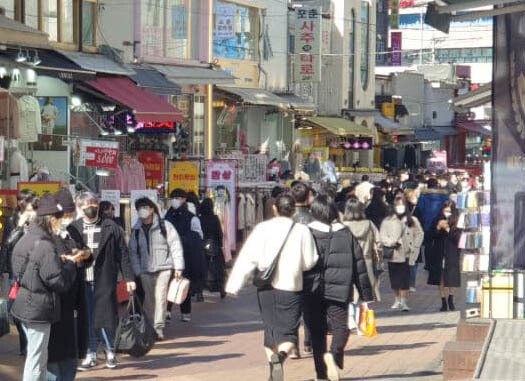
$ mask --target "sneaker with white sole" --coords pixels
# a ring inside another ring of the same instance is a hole
[[[327,375],[329,380],[332,381],[338,381],[340,380],[340,376],[339,369],[335,362],[335,360],[332,353],[325,353],[323,358],[327,369]]]
[[[115,355],[116,354],[110,353],[107,354],[106,364],[106,368],[111,369],[113,369],[117,367],[118,363],[118,361]]]
[[[410,287],[410,291],[411,293],[415,293],[416,292],[416,288],[414,287]]]
[[[97,364],[96,359],[91,356],[88,355],[81,363],[78,367],[77,369],[80,371],[87,371],[97,366]]]
[[[406,312],[410,311],[410,309],[408,305],[406,304],[408,303],[402,303],[400,308],[401,308],[402,311]]]
[[[400,301],[396,301],[391,307],[391,309],[400,309],[401,307],[401,303]]]
[[[184,322],[190,322],[191,320],[191,314],[182,314],[181,317],[181,321]]]

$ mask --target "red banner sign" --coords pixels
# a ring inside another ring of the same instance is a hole
[[[138,161],[144,165],[147,189],[155,189],[159,185],[164,183],[164,157],[163,153],[155,151],[142,151],[138,153]]]
[[[81,153],[80,158],[80,165],[91,167],[108,168],[116,168],[118,164],[119,144],[118,142],[108,141],[101,141],[84,139],[80,143],[80,149]]]
[[[401,66],[402,64],[402,32],[391,32],[391,65],[394,66]]]

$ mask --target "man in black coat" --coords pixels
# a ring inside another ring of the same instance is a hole
[[[175,189],[170,194],[171,206],[164,218],[175,226],[183,245],[185,266],[184,276],[191,280],[192,288],[192,292],[201,293],[206,273],[206,261],[203,249],[203,234],[200,220],[188,210],[186,203],[187,199],[187,193],[181,189]],[[191,294],[188,294],[186,301],[181,306],[181,321],[186,322],[191,321]],[[171,310],[172,306],[170,302],[168,305],[168,315],[171,319]]]
[[[106,367],[112,369],[117,366],[117,360],[113,350],[114,335],[118,321],[117,299],[116,290],[119,270],[127,283],[128,292],[134,291],[136,286],[128,252],[123,233],[117,224],[109,219],[101,219],[98,214],[99,201],[93,193],[86,192],[81,195],[77,201],[77,208],[82,211],[83,217],[73,222],[68,229],[76,243],[80,248],[89,247],[93,258],[91,263],[85,267],[85,282],[89,327],[89,346],[87,355],[78,369],[83,371],[96,367],[96,354],[99,344],[103,341],[106,354]]]

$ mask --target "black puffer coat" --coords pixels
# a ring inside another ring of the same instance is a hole
[[[62,262],[51,239],[50,235],[35,223],[30,223],[26,233],[14,248],[12,259],[13,273],[16,279],[21,276],[19,292],[11,311],[13,316],[23,322],[34,323],[54,323],[59,321],[61,313],[60,300],[58,293],[67,291],[75,281],[76,271],[74,263],[70,261]]]
[[[319,256],[319,260],[314,268],[304,274],[304,292],[317,294],[330,300],[347,304],[353,298],[353,285],[358,288],[361,299],[366,302],[373,300],[373,291],[368,275],[365,260],[360,246],[357,240],[345,226],[339,223],[329,226],[316,221],[309,225],[315,240]]]

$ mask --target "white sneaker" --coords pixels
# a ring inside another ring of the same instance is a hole
[[[93,356],[89,355],[87,355],[87,356],[81,363],[78,367],[77,369],[80,371],[87,371],[95,367],[96,367],[97,363],[95,358]]]
[[[410,311],[410,309],[407,304],[406,302],[402,303],[401,302],[401,307],[400,307],[402,311],[406,312]]]
[[[340,380],[340,376],[339,369],[336,364],[333,355],[330,353],[325,353],[323,358],[326,366],[327,368],[327,375],[329,380],[332,381],[338,381]]]
[[[414,287],[410,287],[410,291],[411,293],[415,293],[416,292],[416,288]]]
[[[391,309],[400,309],[401,307],[402,306],[400,301],[398,299],[391,307]]]
[[[190,322],[191,320],[191,314],[182,314],[181,317],[181,321],[184,322]]]

